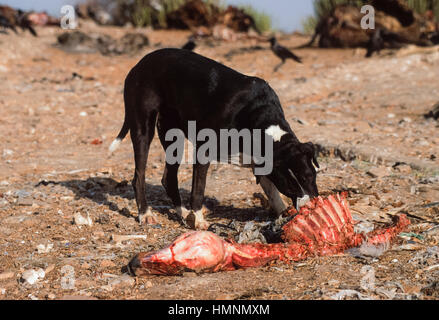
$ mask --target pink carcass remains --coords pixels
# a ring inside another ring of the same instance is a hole
[[[330,196],[326,199],[319,197],[309,202],[306,206],[302,207],[299,213],[293,209],[288,213],[295,216],[292,220],[283,226],[283,235],[284,243],[272,244],[239,244],[231,240],[225,240],[210,232],[192,232],[184,234],[175,240],[171,245],[164,249],[153,253],[141,253],[132,259],[128,267],[131,272],[137,276],[154,274],[159,275],[178,275],[185,271],[206,272],[231,271],[236,269],[262,266],[274,260],[291,261],[299,261],[314,255],[325,256],[343,253],[345,250],[363,245],[386,246],[410,223],[405,215],[398,216],[392,225],[384,229],[379,229],[367,234],[355,233],[354,228],[355,223],[350,212],[345,193],[341,195]]]

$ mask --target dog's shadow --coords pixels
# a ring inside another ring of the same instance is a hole
[[[126,217],[135,219],[137,216],[137,209],[133,213],[127,208],[128,204],[121,207],[116,203],[110,200],[109,196],[135,201],[135,194],[130,182],[126,180],[119,182],[111,178],[101,177],[92,177],[84,180],[77,179],[61,181],[50,181],[42,180],[35,186],[47,185],[51,184],[56,185],[60,185],[73,191],[76,199],[88,199],[99,205],[107,206],[110,210],[118,213]],[[227,206],[221,205],[217,198],[205,197],[204,204],[212,212],[208,217],[215,218],[224,218],[231,219],[243,222],[253,220],[263,212],[262,207],[237,208],[231,205]],[[161,185],[154,185],[146,183],[146,189],[148,204],[156,211],[174,221],[180,221],[173,209],[173,206],[164,189]],[[190,191],[180,188],[180,193],[183,203],[188,205],[190,197]],[[264,213],[260,216],[263,220]]]

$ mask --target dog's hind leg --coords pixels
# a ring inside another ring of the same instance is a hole
[[[187,218],[188,225],[192,228],[200,230],[206,230],[209,226],[208,222],[204,218],[204,211],[206,211],[203,207],[203,203],[206,184],[208,170],[210,164],[201,164],[197,163],[193,165],[192,189],[190,202],[192,211]]]
[[[178,179],[178,173],[179,167],[182,162],[182,155],[175,163],[171,164],[169,163],[169,159],[166,159],[166,163],[165,168],[161,182],[167,194],[171,200],[176,210],[179,217],[185,222],[189,212],[182,204],[181,197],[179,192]],[[164,117],[159,117],[159,121],[157,123],[157,128],[160,141],[166,153],[167,148],[174,142],[170,141],[166,141],[166,134],[169,130],[177,128],[178,124],[174,121],[168,120],[173,118],[168,118],[164,121]],[[182,135],[184,140],[184,134]]]
[[[157,111],[148,111],[147,113],[132,120],[130,132],[134,151],[135,163],[135,174],[132,183],[135,193],[139,216],[138,217],[140,223],[155,224],[157,223],[157,219],[150,209],[147,205],[145,190],[145,173],[149,149],[152,140],[154,136],[155,128],[155,123],[157,115]]]

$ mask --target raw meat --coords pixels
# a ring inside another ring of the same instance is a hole
[[[295,217],[283,226],[283,237],[284,243],[272,244],[239,244],[231,240],[225,240],[210,232],[192,232],[184,234],[178,238],[167,248],[151,253],[141,253],[132,259],[128,267],[131,273],[138,276],[145,275],[179,275],[186,271],[207,272],[229,271],[244,268],[263,266],[273,260],[294,261],[303,260],[310,256],[316,255],[323,256],[340,254],[348,249],[364,245],[383,245],[390,246],[390,242],[410,223],[405,215],[398,216],[391,227],[375,230],[367,234],[354,232],[354,223],[345,194],[337,195],[324,199],[319,197],[312,200],[302,208],[299,213],[293,208],[287,213]]]

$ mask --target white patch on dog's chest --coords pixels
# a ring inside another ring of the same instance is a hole
[[[278,126],[280,125],[273,125],[271,126],[265,130],[265,133],[268,135],[272,137],[275,142],[279,142],[284,135],[288,133],[284,131]]]

